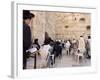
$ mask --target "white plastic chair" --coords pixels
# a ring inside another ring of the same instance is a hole
[[[84,58],[84,51],[78,51],[78,49],[75,53],[75,57],[76,57],[78,64],[80,61],[80,57],[81,57],[83,62]]]

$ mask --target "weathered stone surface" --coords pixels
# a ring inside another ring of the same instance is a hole
[[[35,18],[33,19],[32,26],[32,33],[33,39],[38,38],[40,43],[42,44],[44,40],[45,32],[48,32],[49,36],[53,39],[55,40],[58,39],[62,39],[75,38],[79,38],[79,37],[84,31],[85,36],[89,34],[90,34],[90,30],[87,30],[87,25],[90,25],[91,27],[91,14],[87,13],[70,13],[66,12],[68,13],[62,12],[55,12],[39,11],[33,11],[31,12],[35,14]],[[67,27],[67,28],[65,27],[66,25]]]

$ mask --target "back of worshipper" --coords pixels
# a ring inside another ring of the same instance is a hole
[[[69,53],[69,49],[71,44],[70,43],[68,39],[65,44],[66,51],[67,55],[71,54]]]
[[[46,68],[47,66],[47,62],[48,62],[47,58],[50,52],[51,47],[52,48],[49,43],[48,41],[46,42],[45,42],[43,46],[40,48],[39,52],[41,56],[41,65],[40,63],[41,68]]]
[[[56,41],[53,49],[54,55],[55,53],[55,58],[59,56],[61,59],[62,53],[62,48],[59,41]]]
[[[35,15],[29,12],[31,11],[27,10],[23,10],[23,69],[26,69],[26,66],[28,55],[26,52],[26,50],[28,50],[31,46],[32,43],[31,38],[31,33],[30,26],[29,25],[33,17],[34,19]]]
[[[85,52],[85,41],[83,37],[84,36],[80,36],[78,46],[78,50],[82,53],[84,54]]]

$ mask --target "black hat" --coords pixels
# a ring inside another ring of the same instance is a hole
[[[26,19],[30,19],[34,17],[35,17],[35,15],[29,12],[31,11],[28,10],[23,10],[23,19],[25,20]]]

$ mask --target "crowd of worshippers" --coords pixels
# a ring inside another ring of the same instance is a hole
[[[79,40],[75,39],[60,40],[55,40],[55,41],[50,38],[50,40],[45,40],[43,44],[41,45],[39,45],[38,39],[35,39],[33,44],[32,47],[36,47],[38,51],[39,49],[40,51],[40,47],[41,48],[44,46],[49,45],[51,50],[48,50],[52,53],[50,54],[55,54],[55,57],[60,57],[61,59],[62,54],[62,50],[65,49],[66,50],[66,54],[69,55],[74,55],[74,53],[76,50],[80,51],[82,46],[83,49],[84,47],[84,51],[87,58],[90,58],[91,57],[90,50],[90,36],[88,36],[88,39],[84,39],[83,36],[82,37],[81,35]],[[82,41],[83,38],[83,43]]]
[[[82,35],[81,37],[80,35],[80,39],[79,40],[75,39],[69,40],[71,39],[63,40],[55,40],[55,41],[50,38],[50,39],[45,40],[43,44],[41,45],[39,45],[38,39],[35,39],[33,45],[32,43],[32,48],[38,48],[36,49],[40,51],[39,52],[38,55],[41,56],[41,63],[40,61],[41,65],[39,66],[43,67],[47,67],[48,61],[47,63],[47,59],[48,55],[53,55],[54,57],[54,61],[53,63],[52,56],[50,57],[49,62],[49,64],[51,60],[51,65],[55,64],[55,60],[56,58],[60,58],[61,60],[62,56],[62,50],[65,50],[67,56],[68,55],[74,55],[74,54],[78,49],[78,52],[81,52],[81,50],[84,54],[86,58],[90,59],[91,58],[90,47],[90,36],[87,37],[89,38],[85,40]]]

